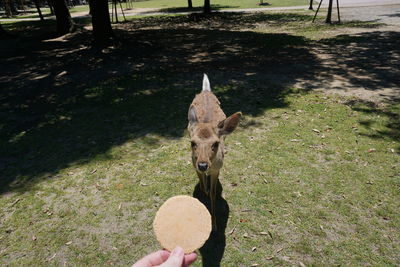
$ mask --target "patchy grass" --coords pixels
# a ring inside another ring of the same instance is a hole
[[[168,29],[175,28],[183,28],[189,26],[196,28],[201,28],[205,26],[216,29],[226,28],[232,30],[242,30],[247,29],[253,31],[264,33],[286,33],[308,38],[311,40],[318,40],[335,36],[338,31],[345,30],[351,28],[377,28],[385,24],[374,22],[351,21],[331,24],[326,24],[323,17],[318,17],[314,24],[311,22],[313,17],[313,11],[303,10],[291,11],[278,11],[247,13],[217,13],[205,16],[200,14],[195,18],[190,15],[180,15],[176,14],[156,15],[125,16],[128,22],[132,22],[142,28],[164,28]],[[29,36],[34,35],[38,35],[38,32],[47,33],[54,31],[55,25],[55,21],[49,20],[42,21],[10,21],[2,22],[3,27],[10,32],[22,34]],[[90,18],[75,18],[74,21],[78,27],[83,27],[91,24]],[[123,23],[121,24],[113,24],[115,28],[127,28],[123,25],[131,26]],[[123,17],[119,15],[119,20],[123,22]]]
[[[0,113],[0,160],[1,185],[0,208],[0,265],[127,265],[159,247],[152,232],[152,221],[158,207],[169,197],[180,194],[192,195],[197,179],[190,161],[190,146],[185,130],[188,104],[200,89],[202,72],[208,72],[213,89],[227,114],[240,110],[245,114],[240,126],[226,141],[228,151],[220,179],[223,187],[223,198],[218,201],[230,208],[219,214],[219,221],[228,220],[220,242],[212,244],[224,252],[221,266],[281,265],[395,265],[400,261],[399,210],[400,107],[398,102],[377,103],[341,96],[314,93],[293,86],[297,80],[310,79],[321,72],[323,64],[308,47],[322,45],[307,37],[299,29],[296,34],[282,33],[293,22],[309,22],[309,15],[268,14],[260,15],[227,14],[193,22],[186,16],[140,19],[119,26],[116,32],[127,39],[124,47],[107,49],[101,55],[91,51],[88,44],[90,39],[87,33],[73,34],[60,41],[44,42],[29,38],[3,42],[9,57],[4,60]],[[375,34],[354,38],[332,38],[330,45],[333,52],[350,41],[363,52],[358,58],[356,53],[351,60],[354,72],[358,71],[360,62],[369,76],[381,84],[387,76],[376,70],[377,63],[371,60],[366,66],[361,60],[378,49],[375,43],[369,43],[372,48],[363,46],[366,38],[384,44],[393,39],[394,34],[380,35]],[[260,24],[269,24],[274,31],[281,25],[282,32],[260,32]],[[214,260],[202,250],[203,257],[193,266]],[[25,24],[6,24],[22,34]],[[311,31],[323,37],[327,28],[317,27]],[[385,73],[398,71],[388,64]],[[39,31],[43,29],[40,24],[30,24]],[[379,53],[378,61],[386,61]],[[394,45],[391,56],[396,52]]]
[[[290,94],[284,100],[286,106],[269,109],[257,116],[245,116],[241,127],[227,140],[228,152],[221,178],[225,199],[231,208],[226,233],[235,228],[234,232],[226,236],[226,249],[222,265],[236,265],[240,263],[277,264],[342,264],[394,264],[398,261],[400,220],[398,216],[399,158],[398,128],[395,135],[375,138],[376,133],[390,132],[391,117],[386,112],[398,118],[399,105],[379,108],[380,113],[361,107],[345,98],[329,97],[317,94]],[[138,130],[135,125],[125,124],[132,132],[132,138],[103,152],[74,163],[52,174],[43,173],[35,177],[36,183],[29,183],[1,196],[0,252],[2,264],[28,265],[63,264],[82,265],[129,264],[142,255],[158,248],[150,226],[157,208],[169,197],[179,194],[191,195],[197,181],[189,161],[190,155],[187,137],[168,138],[159,134],[151,134],[138,138],[133,137]],[[131,87],[137,79],[123,78],[106,89],[111,92],[129,91],[126,97],[134,98],[147,92],[147,88],[134,92]],[[154,94],[152,111],[145,116],[150,125],[154,116],[158,116],[156,107],[165,104],[162,98]],[[229,85],[213,88],[224,104],[224,92],[233,89]],[[96,98],[99,92],[98,87],[87,89],[86,96]],[[92,151],[101,150],[95,140],[101,136],[92,136]],[[97,127],[95,120],[81,122],[83,127]],[[190,99],[180,99],[177,108],[185,108]],[[249,88],[249,93],[257,94],[259,87]],[[170,130],[167,123],[153,127],[165,127],[166,133]],[[100,108],[100,103],[87,108],[93,109]],[[18,142],[19,135],[11,141]],[[185,124],[183,117],[180,126]]]
[[[216,0],[211,2],[211,4],[224,9],[235,8],[248,8],[271,7],[298,6],[307,6],[310,2],[303,0],[274,0],[264,1],[264,5],[259,5],[260,1],[244,0],[235,0],[231,1],[227,0]],[[150,1],[139,1],[134,3],[134,7],[138,7],[142,8],[146,7],[159,8],[187,8],[187,1],[180,1],[176,0],[172,1],[158,0],[152,0]],[[205,1],[197,0],[193,0],[193,7],[202,7]]]
[[[180,27],[184,27],[188,25],[195,27],[204,27],[205,24],[207,27],[217,29],[226,28],[236,30],[249,30],[262,33],[276,33],[280,34],[284,33],[291,34],[312,40],[317,40],[334,37],[339,33],[345,33],[347,29],[352,29],[356,28],[363,29],[369,28],[373,29],[386,25],[382,23],[367,21],[345,21],[341,23],[326,24],[324,17],[319,16],[313,24],[312,21],[314,11],[302,10],[291,10],[289,11],[276,11],[247,13],[219,13],[205,16],[200,14],[196,17],[189,15],[164,15],[148,16],[144,15],[140,16],[126,16],[127,20],[144,27],[161,28],[169,28],[173,25]]]
[[[33,9],[27,9],[26,12],[25,12],[12,17],[14,18],[39,18],[39,16],[36,8],[31,8]],[[81,5],[83,6],[78,6],[70,8],[69,9],[70,13],[83,12],[89,12],[89,6],[87,5]],[[53,17],[55,15],[51,15],[50,8],[44,7],[40,9],[46,21],[46,18]],[[111,9],[111,4],[110,7]]]
[[[372,21],[345,21],[338,23],[326,24],[324,15],[317,16],[314,24],[312,21],[314,11],[304,10],[289,10],[287,11],[271,11],[267,13],[260,12],[253,15],[257,23],[254,26],[256,31],[274,33],[283,33],[281,32],[289,33],[305,37],[312,40],[319,40],[325,38],[331,38],[338,34],[338,31],[346,31],[346,29],[357,28],[363,29],[368,28],[377,28],[385,25],[385,24]]]
[[[260,1],[248,0],[233,1],[225,0],[216,0],[211,2],[212,7],[214,10],[231,9],[251,8],[270,7],[304,6],[309,6],[309,1],[305,0],[277,0],[263,1],[264,3],[260,5]],[[132,6],[123,3],[122,6],[124,10],[139,8],[158,8],[166,12],[189,12],[195,10],[201,10],[205,1],[199,0],[193,0],[193,9],[187,9],[187,1],[175,0],[171,1],[161,0],[147,0],[145,1],[137,1],[133,2]],[[26,14],[15,16],[17,18],[38,18],[37,9],[29,9]],[[89,5],[82,5],[69,8],[70,13],[85,12],[89,12]],[[50,8],[41,8],[42,14],[46,17],[50,16]],[[118,6],[118,12],[120,12],[120,6]],[[112,6],[110,3],[110,13]]]
[[[43,21],[7,21],[1,22],[3,28],[9,33],[17,37],[21,37],[46,38],[51,38],[51,36],[56,36],[56,20],[45,20]],[[74,22],[78,32],[82,28],[91,24],[91,18],[75,18]]]

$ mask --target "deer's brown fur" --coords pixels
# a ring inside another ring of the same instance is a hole
[[[208,77],[204,74],[203,87],[202,92],[196,95],[189,108],[188,117],[189,122],[188,126],[192,147],[192,161],[199,179],[200,189],[211,198],[211,210],[213,229],[216,230],[216,218],[215,214],[216,196],[216,189],[219,176],[219,172],[223,164],[224,154],[224,140],[226,135],[234,131],[239,122],[241,115],[240,111],[227,118],[220,106],[220,103],[216,96],[211,92],[209,84]]]

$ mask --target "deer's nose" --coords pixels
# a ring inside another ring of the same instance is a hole
[[[208,164],[205,162],[202,162],[198,163],[198,169],[201,171],[206,171],[208,168]]]

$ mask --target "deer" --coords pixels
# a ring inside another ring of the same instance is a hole
[[[192,156],[192,162],[199,179],[199,186],[201,191],[210,198],[211,206],[212,227],[214,232],[217,231],[217,225],[215,212],[216,206],[216,202],[217,186],[221,167],[222,169],[225,152],[224,141],[226,136],[232,133],[238,125],[242,114],[241,112],[237,112],[227,118],[221,107],[220,102],[211,90],[210,83],[207,75],[204,74],[202,87],[202,91],[194,97],[188,111],[188,131],[190,136]]]

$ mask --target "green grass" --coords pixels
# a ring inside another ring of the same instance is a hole
[[[346,21],[341,23],[325,24],[323,17],[317,17],[315,23],[312,23],[313,11],[303,10],[280,11],[258,12],[244,16],[242,13],[223,13],[217,14],[205,19],[211,24],[216,24],[212,27],[227,27],[234,28],[245,27],[257,32],[264,33],[288,33],[314,40],[318,40],[331,37],[335,35],[337,30],[349,28],[376,28],[383,25],[382,23],[357,21]],[[173,14],[159,15],[145,15],[126,16],[127,21],[132,21],[142,26],[164,27],[163,25],[167,22],[168,27],[179,24],[188,20],[186,15]],[[52,31],[55,26],[55,22],[50,20],[42,21],[10,21],[2,22],[3,27],[7,30],[13,32],[22,32],[25,36],[38,31],[48,32]],[[74,22],[81,26],[90,25],[91,22],[89,18],[74,18]],[[123,17],[119,15],[119,21],[123,22]]]
[[[225,249],[221,266],[281,265],[288,266],[303,264],[312,266],[351,265],[395,266],[399,263],[400,238],[399,197],[400,149],[399,102],[378,103],[342,96],[311,92],[306,88],[294,88],[295,81],[325,74],[326,68],[310,51],[310,47],[329,44],[332,58],[339,44],[346,46],[353,58],[346,62],[356,73],[359,62],[380,85],[390,80],[375,70],[374,60],[389,62],[373,53],[384,51],[395,39],[390,35],[366,35],[329,37],[321,43],[309,37],[301,29],[310,18],[303,14],[260,14],[250,15],[228,14],[204,19],[201,23],[189,22],[186,16],[146,18],[119,25],[130,27],[133,31],[120,29],[116,32],[127,39],[123,47],[109,49],[99,56],[85,47],[90,39],[89,35],[72,35],[61,42],[38,42],[33,38],[3,41],[2,45],[10,54],[4,76],[12,81],[2,83],[0,122],[1,181],[0,210],[0,265],[22,266],[72,265],[77,266],[127,265],[159,247],[152,231],[152,221],[159,206],[169,197],[180,194],[192,195],[197,179],[190,161],[190,143],[185,129],[188,105],[200,88],[202,71],[208,73],[214,90],[227,114],[242,110],[244,115],[239,128],[226,139],[227,153],[220,178],[225,202],[219,199],[219,206],[229,205],[229,215],[219,212],[219,221],[228,220],[225,231],[226,247],[221,240],[216,249]],[[6,24],[5,29],[21,34],[41,32],[49,24],[19,22]],[[318,40],[327,36],[326,31],[343,30],[338,26],[317,26],[311,30]],[[398,70],[387,67],[384,75]],[[121,74],[118,70],[136,68]],[[70,75],[75,75],[73,80],[63,81]],[[65,69],[66,75],[57,77]]]
[[[395,265],[398,260],[400,221],[398,215],[399,166],[398,143],[389,138],[376,139],[371,137],[374,133],[388,130],[389,118],[357,107],[346,105],[347,99],[313,94],[292,94],[285,98],[286,107],[269,109],[256,117],[245,115],[243,126],[250,122],[257,126],[241,127],[227,140],[228,153],[220,180],[224,189],[224,197],[231,208],[226,232],[236,228],[233,234],[226,236],[226,250],[222,265],[275,264],[295,264],[300,261],[307,265],[357,265],[361,264],[384,265]],[[0,200],[1,207],[0,246],[2,264],[27,265],[61,264],[65,262],[75,265],[131,264],[137,258],[159,247],[150,228],[157,208],[169,197],[180,194],[191,195],[197,181],[189,161],[190,154],[188,137],[166,138],[159,134],[149,134],[140,138],[133,138],[85,160],[73,163],[53,174],[37,175],[38,182],[2,196]],[[126,90],[136,79],[124,78],[106,89],[110,91]],[[87,89],[87,95],[97,96],[98,87]],[[166,104],[162,99],[155,97],[153,107]],[[229,87],[216,87],[216,94],[223,94]],[[390,112],[398,116],[400,106],[395,105]],[[145,94],[144,89],[129,96]],[[270,231],[271,236],[259,234]],[[367,128],[362,121],[370,121]],[[147,117],[157,116],[153,111]],[[178,105],[183,108],[187,101]],[[82,123],[92,124],[93,120]]]

